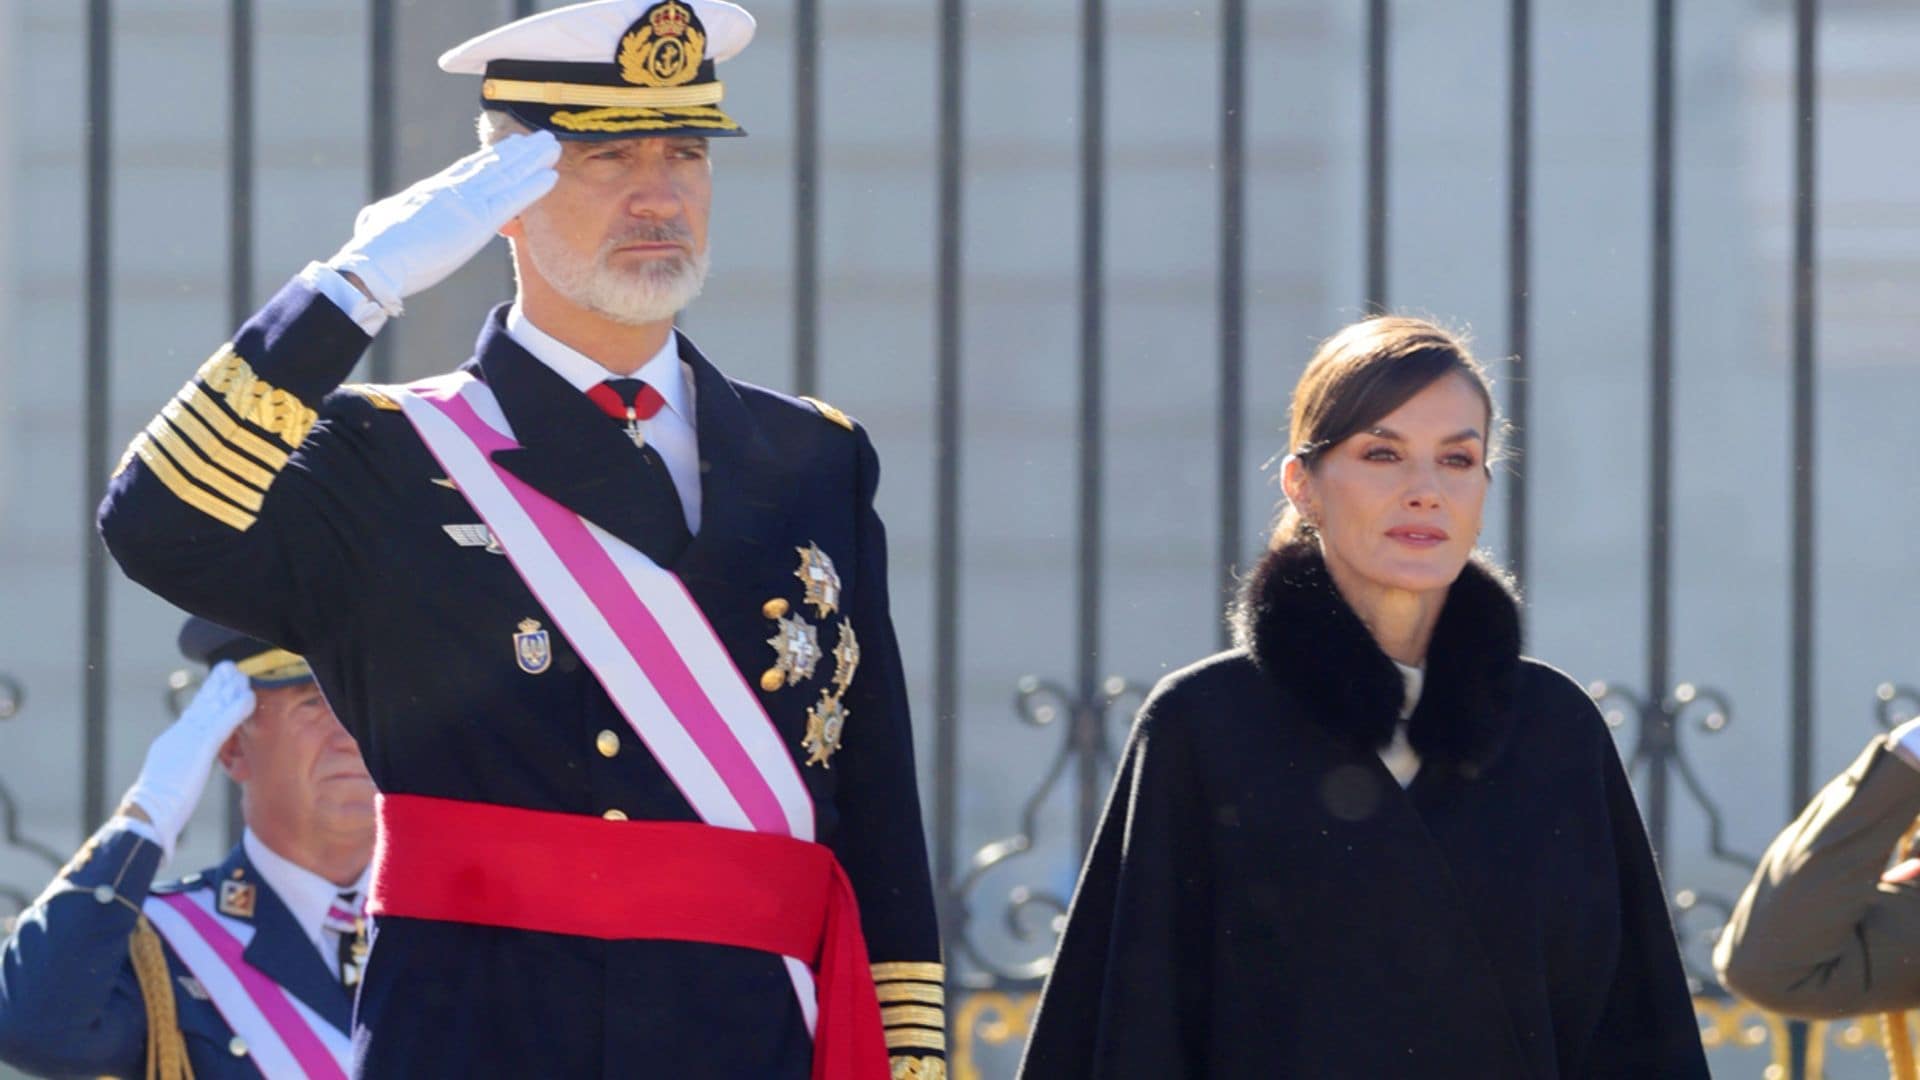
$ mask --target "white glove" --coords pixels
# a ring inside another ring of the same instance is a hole
[[[548,131],[512,135],[462,158],[440,172],[360,210],[352,239],[326,264],[337,271],[354,273],[389,316],[401,314],[403,298],[422,292],[450,276],[489,242],[499,229],[547,193],[557,181],[558,140]]]
[[[175,841],[194,812],[219,751],[233,731],[255,710],[255,699],[249,679],[230,661],[216,665],[181,716],[155,739],[149,748],[140,773],[124,800],[138,807],[151,820],[166,856],[171,857]]]
[[[1889,746],[1910,765],[1920,770],[1920,717],[1905,722],[1893,730],[1888,737]]]

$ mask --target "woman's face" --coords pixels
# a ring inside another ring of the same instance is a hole
[[[1290,459],[1282,481],[1293,504],[1318,526],[1326,560],[1338,583],[1372,589],[1426,593],[1448,589],[1464,567],[1478,538],[1489,480],[1486,467],[1488,414],[1475,384],[1457,373],[1436,380],[1370,429],[1323,450],[1312,470]]]

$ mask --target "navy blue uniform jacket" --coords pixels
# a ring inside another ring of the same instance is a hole
[[[333,302],[295,281],[256,313],[132,444],[100,510],[101,533],[127,575],[183,608],[305,655],[382,791],[633,820],[698,820],[502,555],[454,541],[444,526],[480,523],[391,399],[376,388],[339,388],[370,340]],[[884,530],[873,508],[878,459],[863,429],[830,410],[725,378],[682,336],[681,353],[693,368],[704,525],[677,559],[664,554],[662,525],[644,507],[672,505],[616,422],[505,334],[505,305],[493,311],[465,368],[490,385],[521,447],[493,455],[502,468],[665,564],[680,578],[752,685],[775,660],[767,601],[781,599],[816,623],[824,659],[812,679],[757,693],[798,764],[808,713],[834,672],[830,654],[842,624],[852,624],[864,653],[845,699],[844,747],[825,767],[800,765],[816,808],[816,837],[835,851],[855,889],[872,962],[937,980],[939,950],[915,777],[906,692],[888,605]],[[771,954],[701,943],[597,940],[390,917],[378,920],[355,1015],[356,1061],[367,1076],[468,1075],[770,1077],[807,1075],[812,1047],[783,961]],[[799,551],[814,543],[832,559],[844,584],[839,612],[820,618],[802,604]],[[529,618],[551,633],[551,662],[538,674],[522,668],[514,637]],[[939,1058],[941,1042],[931,1014],[911,1012],[925,1029],[888,1034],[899,1055]]]
[[[213,888],[218,881],[241,880],[256,885],[252,938],[244,953],[245,960],[343,1032],[349,1029],[351,996],[280,899],[256,871],[238,844],[220,865],[168,884],[153,885],[162,849],[126,827],[111,823],[99,830],[36,904],[21,915],[0,956],[0,1060],[30,1073],[52,1076],[143,1076],[148,1035],[144,1000],[127,949],[141,906],[148,895]],[[163,945],[189,1062],[199,1080],[260,1077],[253,1060],[173,951]],[[95,893],[104,885],[114,894]]]

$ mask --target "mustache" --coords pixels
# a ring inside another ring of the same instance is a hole
[[[610,251],[625,245],[637,243],[674,243],[692,246],[692,232],[684,223],[654,222],[640,222],[608,239],[603,246],[603,251]]]

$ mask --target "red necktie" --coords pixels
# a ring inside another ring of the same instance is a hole
[[[601,410],[615,419],[629,422],[650,420],[665,403],[660,393],[642,380],[629,378],[606,380],[590,388],[586,393]]]
[[[657,415],[665,403],[661,393],[638,378],[609,379],[588,389],[587,396],[606,414],[623,424],[625,433],[639,450],[643,468],[654,480],[649,518],[659,522],[664,535],[656,537],[657,546],[643,549],[661,565],[671,565],[692,539],[672,476],[658,450],[647,443],[640,424]]]
[[[586,394],[601,410],[614,419],[624,422],[625,432],[636,447],[644,448],[646,444],[640,424],[656,415],[664,404],[664,399],[656,389],[639,379],[623,378],[604,381],[590,388]]]

